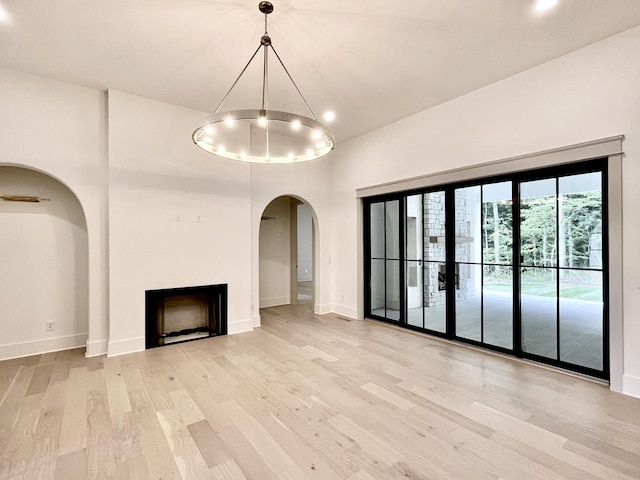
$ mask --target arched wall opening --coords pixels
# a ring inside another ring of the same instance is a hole
[[[71,190],[55,178],[28,168],[0,165],[0,196],[34,197],[30,201],[0,200],[0,263],[3,273],[0,278],[0,360],[85,346],[89,329],[88,240],[86,219],[80,202]]]
[[[317,225],[317,217],[312,207],[303,199],[297,196],[285,195],[274,199],[264,209],[260,220],[259,243],[259,308],[293,304],[308,305],[310,311],[315,311],[317,298],[316,291],[317,279],[316,259],[316,250],[318,230]]]

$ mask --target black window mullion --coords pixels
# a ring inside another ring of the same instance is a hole
[[[422,282],[421,283],[421,290],[420,294],[421,298],[422,324],[422,329],[426,328],[425,296],[425,264],[426,260],[425,249],[425,231],[426,227],[425,220],[425,195],[424,192],[421,196],[421,207],[420,209],[421,219],[420,223],[422,227],[420,234],[420,249],[421,247],[419,258],[419,266],[421,273]]]
[[[387,265],[388,261],[387,252],[387,201],[383,202],[383,207],[384,245],[384,254],[383,258],[384,266],[384,318],[388,320],[387,307],[387,301],[388,297],[387,292]]]
[[[484,344],[484,249],[483,238],[485,234],[485,230],[484,201],[484,185],[480,185],[480,202],[479,206],[480,210],[480,266],[481,295],[480,300],[480,325],[481,329],[480,342]],[[498,233],[495,231],[494,235]]]
[[[520,222],[521,216],[520,207],[520,182],[514,180],[512,183],[512,232],[513,238],[512,242],[513,272],[513,344],[514,354],[519,357],[523,356],[522,345],[521,308],[520,290],[521,286],[521,271],[522,267],[521,242]]]
[[[407,317],[408,317],[406,309],[407,302],[408,286],[406,274],[406,223],[406,207],[407,195],[403,195],[398,202],[398,218],[399,248],[398,256],[399,266],[399,284],[400,290],[399,297],[400,303],[399,322],[403,324],[407,324]]]
[[[560,249],[560,235],[561,231],[560,218],[560,211],[561,205],[559,191],[559,179],[558,175],[555,179],[555,185],[556,189],[555,193],[556,213],[556,263],[555,267],[556,271],[556,356],[556,360],[560,361],[561,357],[560,344],[561,335],[560,330],[560,265],[561,254]]]
[[[454,338],[456,333],[456,309],[455,274],[456,270],[455,266],[455,210],[456,206],[455,199],[455,187],[451,186],[445,190],[445,239],[446,261],[445,265],[446,297],[446,336],[449,338]]]

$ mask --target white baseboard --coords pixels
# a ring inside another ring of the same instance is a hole
[[[107,338],[102,340],[92,341],[86,341],[86,357],[93,357],[107,354],[108,350],[108,342]]]
[[[237,321],[229,322],[227,326],[227,331],[228,335],[252,331],[254,326],[254,321],[252,317],[248,319],[238,320]]]
[[[334,305],[333,308],[333,313],[349,318],[354,320],[358,318],[357,313],[357,309],[349,307],[342,305]]]
[[[640,377],[633,376],[626,374],[623,377],[623,392],[624,394],[640,398]]]
[[[110,357],[122,355],[141,351],[145,350],[145,337],[138,337],[129,339],[114,341],[108,341],[108,351],[107,355]]]
[[[254,328],[262,326],[261,325],[261,316],[259,315],[255,315],[252,317],[253,321],[253,326]]]
[[[322,315],[330,313],[333,313],[333,305],[329,304],[315,304],[314,307],[314,313],[317,314]]]
[[[265,308],[291,304],[291,300],[290,296],[284,296],[280,297],[276,297],[266,298],[260,299],[259,304],[260,308]]]
[[[108,342],[108,351],[107,355],[110,357],[133,353],[145,350],[145,337],[134,338]],[[235,334],[254,330],[253,329],[254,323],[254,318],[249,318],[228,323],[227,328],[227,334]]]
[[[75,335],[63,336],[10,344],[0,345],[0,360],[5,360],[59,351],[85,347],[87,339],[87,334],[77,334]]]

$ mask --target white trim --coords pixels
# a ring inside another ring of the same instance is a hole
[[[63,336],[9,344],[0,345],[0,360],[5,360],[66,350],[85,347],[87,338],[87,334],[77,334],[75,335]]]
[[[253,330],[254,326],[254,321],[252,317],[247,319],[238,320],[233,322],[229,322],[227,326],[227,334],[229,335],[247,332]]]
[[[109,341],[108,346],[108,351],[107,356],[110,357],[133,353],[145,350],[145,337],[136,337],[136,338],[114,341]]]
[[[623,378],[624,387],[622,391],[624,394],[640,398],[640,377],[638,377],[626,374]]]
[[[261,325],[261,315],[257,314],[259,315],[254,315],[252,316],[253,326],[254,328],[262,326]]]
[[[86,357],[93,357],[107,354],[108,348],[108,342],[107,338],[102,340],[92,341],[86,341]]]
[[[623,302],[623,261],[622,254],[623,250],[622,197],[622,155],[611,155],[608,162],[608,234],[609,266],[608,270],[609,280],[609,297],[608,301],[609,313],[609,335],[610,389],[616,392],[623,393],[624,355],[624,337],[623,333],[624,325]]]
[[[278,306],[291,304],[291,300],[290,296],[282,296],[280,297],[276,297],[266,298],[260,299],[259,304],[259,308],[266,308]]]
[[[527,170],[605,157],[622,154],[622,145],[623,135],[606,138],[515,157],[488,162],[407,179],[358,188],[356,190],[358,198],[417,189],[443,184],[447,184]]]
[[[356,309],[342,305],[334,305],[333,309],[333,313],[354,320],[358,320],[358,313],[357,309]]]
[[[315,304],[314,307],[314,314],[323,315],[334,312],[334,308],[333,305],[329,304]]]

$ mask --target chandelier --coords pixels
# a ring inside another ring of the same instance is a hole
[[[274,11],[271,2],[261,1],[257,7],[265,16],[265,31],[255,52],[212,114],[206,117],[192,135],[195,144],[208,152],[225,158],[257,163],[290,163],[307,161],[324,156],[334,148],[335,139],[332,131],[329,127],[318,120],[273,46],[267,29],[267,16]],[[260,50],[263,50],[262,99],[261,108],[223,111],[219,110]],[[272,51],[301,98],[310,116],[269,109],[269,48]]]

